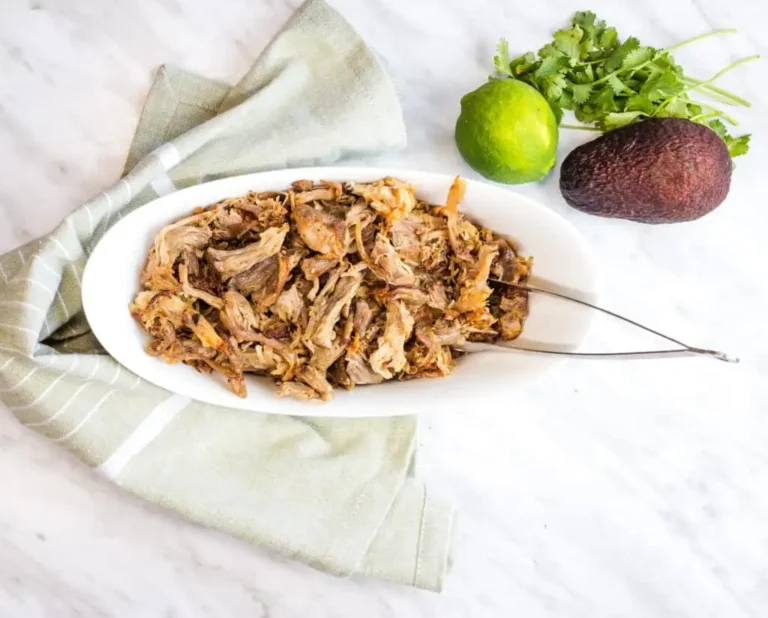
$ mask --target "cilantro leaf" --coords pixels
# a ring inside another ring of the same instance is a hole
[[[607,82],[615,94],[618,95],[625,91],[626,85],[615,75],[609,75]]]
[[[730,156],[733,158],[747,153],[749,149],[749,144],[751,136],[748,134],[733,138],[728,132],[723,122],[718,119],[708,121],[707,126],[711,129],[724,140],[729,151]]]
[[[574,104],[572,96],[566,89],[562,94],[557,103],[561,109],[566,109],[571,110],[574,108]]]
[[[543,59],[535,72],[535,78],[541,78],[560,74],[564,63],[561,57],[550,56]]]
[[[604,66],[605,71],[608,73],[615,71],[620,67],[629,53],[635,50],[639,47],[639,40],[633,37],[630,37],[619,46],[609,57]]]
[[[680,93],[684,86],[676,76],[669,72],[665,72],[649,79],[641,88],[640,93],[646,96],[653,102],[660,101],[669,97]]]
[[[555,58],[559,58],[563,56],[563,52],[556,47],[554,43],[548,43],[539,50],[538,53],[539,57],[543,60],[551,57]]]
[[[613,130],[630,124],[637,120],[639,117],[644,116],[644,113],[640,111],[631,111],[627,112],[614,112],[607,114],[600,124],[607,131]]]
[[[537,62],[535,54],[531,52],[529,52],[513,60],[509,66],[510,72],[513,77],[518,77],[530,71],[535,66]]]
[[[540,80],[545,96],[549,101],[555,101],[561,97],[563,90],[567,87],[567,83],[561,74],[546,75],[544,78]]]
[[[726,138],[726,144],[728,147],[730,156],[733,158],[747,153],[749,149],[750,135],[743,135],[737,138],[730,137]]]
[[[668,99],[666,104],[663,108],[659,108],[660,110],[656,115],[660,117],[666,117],[689,118],[689,112],[687,103],[677,98],[671,98],[673,99]]]
[[[591,11],[577,11],[573,16],[571,21],[573,25],[577,25],[583,28],[588,31],[593,28],[597,17],[595,13]]]
[[[589,100],[592,88],[591,84],[574,84],[572,87],[572,98],[575,103],[584,103]]]
[[[693,103],[688,102],[687,107],[688,113],[692,119],[703,114],[703,109],[700,105]]]
[[[591,71],[586,70],[592,68],[588,66],[581,70],[576,70],[572,72],[571,77],[574,82],[578,84],[587,84],[591,85],[594,81],[594,77]]]
[[[585,123],[591,123],[596,122],[604,116],[603,111],[591,104],[588,103],[574,108],[574,112],[576,119]]]
[[[635,69],[641,65],[651,60],[654,54],[654,50],[649,47],[639,47],[639,48],[629,51],[624,58],[621,65],[623,70]]]
[[[571,21],[572,25],[580,27],[584,32],[588,40],[596,42],[599,38],[606,27],[605,22],[601,20],[597,20],[597,16],[592,11],[581,11],[576,13],[575,13]]]
[[[617,30],[613,27],[609,27],[604,30],[600,37],[599,41],[599,45],[603,48],[607,50],[612,50],[618,46],[618,35]]]
[[[512,72],[510,66],[508,41],[504,38],[501,38],[497,46],[497,52],[494,58],[494,65],[497,73],[505,75],[512,76]]]
[[[717,119],[708,123],[709,128],[711,129],[723,139],[725,140],[728,133],[726,128],[722,121]]]
[[[549,101],[549,104],[555,116],[558,125],[561,123],[563,115],[562,107],[557,103]]]
[[[653,60],[644,69],[648,71],[650,77],[665,73],[670,73],[674,75],[680,75],[682,71],[681,67],[675,63],[674,59],[666,52],[662,51],[657,53]]]
[[[618,110],[615,97],[613,90],[610,86],[605,86],[599,91],[597,95],[592,98],[594,104],[606,113]]]
[[[654,105],[646,96],[639,94],[631,97],[626,101],[625,110],[628,111],[640,111],[650,116],[654,113]]]
[[[571,29],[561,30],[554,34],[554,44],[555,48],[574,61],[579,61],[581,54],[580,43],[583,35],[583,31],[578,25],[574,25]]]

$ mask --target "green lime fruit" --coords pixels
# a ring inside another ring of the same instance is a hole
[[[461,112],[456,125],[455,138],[460,153],[470,166],[486,178],[502,183],[515,184],[537,181],[545,177],[555,165],[558,139],[558,125],[553,112],[546,100],[537,90],[525,83],[514,79],[492,79],[476,90],[465,95],[461,101]]]

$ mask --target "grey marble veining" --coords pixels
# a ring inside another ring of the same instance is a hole
[[[768,308],[765,179],[768,162],[768,93],[764,60],[726,75],[721,84],[753,101],[752,110],[736,110],[744,131],[754,132],[751,154],[739,159],[727,203],[706,218],[686,225],[650,227],[586,216],[570,209],[559,196],[556,173],[541,183],[515,189],[545,203],[579,227],[602,260],[603,304],[692,342],[723,349],[743,357],[738,366],[686,359],[647,363],[572,362],[492,409],[456,410],[423,416],[419,472],[460,508],[453,570],[441,595],[360,579],[338,580],[187,523],[127,496],[0,411],[0,617],[139,616],[403,617],[504,616],[584,618],[750,618],[768,615],[768,420],[768,359],[764,322]],[[232,83],[249,65],[299,1],[203,0],[5,0],[0,7],[0,252],[48,232],[68,211],[112,182],[121,168],[152,73],[164,61]],[[496,39],[506,35],[514,52],[539,48],[574,10],[590,8],[628,35],[657,46],[668,45],[713,28],[738,27],[740,34],[705,42],[676,54],[693,76],[706,78],[737,57],[768,52],[762,29],[768,21],[768,5],[750,0],[679,0],[522,3],[448,0],[333,0],[385,61],[400,93],[409,134],[408,150],[361,162],[475,175],[461,162],[451,137],[461,95],[481,84],[489,72]],[[638,341],[633,333],[602,321],[590,345],[619,347]],[[562,131],[560,158],[589,134]]]

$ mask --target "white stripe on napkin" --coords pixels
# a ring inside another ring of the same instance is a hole
[[[154,409],[139,425],[134,431],[117,449],[109,458],[98,467],[97,471],[113,481],[131,460],[156,438],[178,413],[189,403],[190,399],[177,394],[174,394],[157,405]]]
[[[105,402],[117,391],[113,389],[105,394],[101,398],[86,414],[82,421],[70,431],[64,435],[52,440],[52,442],[56,443],[64,441],[68,439],[77,433],[100,408],[104,402]]]
[[[46,426],[50,424],[67,410],[72,402],[76,400],[80,393],[92,383],[89,382],[85,382],[77,388],[77,389],[67,400],[63,406],[56,413],[42,421],[30,423],[25,423],[26,426],[32,428]]]
[[[176,187],[168,176],[164,173],[150,182],[151,187],[158,196],[162,196],[167,195],[176,191]]]
[[[179,163],[181,158],[180,153],[173,143],[165,143],[154,151],[153,155],[159,162],[165,171],[172,169]],[[167,174],[160,174],[149,184],[158,196],[163,196],[169,194],[177,190],[175,186]]]

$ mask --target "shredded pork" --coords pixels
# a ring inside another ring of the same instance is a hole
[[[268,376],[278,384],[278,395],[329,401],[334,390],[398,379],[446,376],[461,353],[454,348],[468,341],[512,340],[520,335],[529,310],[526,292],[495,282],[526,283],[532,259],[521,257],[507,240],[469,220],[457,210],[464,194],[464,182],[456,177],[443,207],[419,200],[412,185],[390,177],[369,183],[297,181],[286,191],[253,193],[212,204],[162,229],[155,239],[140,278],[141,288],[129,309],[151,338],[146,351],[171,363],[182,362],[204,373],[219,372],[238,396],[247,396],[244,373]]]

